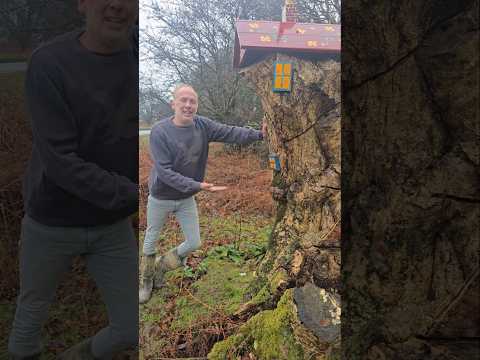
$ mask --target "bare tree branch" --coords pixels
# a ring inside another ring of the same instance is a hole
[[[234,69],[232,60],[234,43],[235,21],[240,18],[247,19],[280,20],[284,0],[180,0],[165,2],[153,0],[147,7],[152,20],[150,27],[142,32],[142,47],[145,55],[142,59],[153,59],[160,69],[168,68],[169,79],[162,82],[169,85],[178,81],[191,83],[198,91],[200,102],[200,109],[204,114],[224,121],[241,125],[253,119],[244,117],[248,114],[260,122],[261,115],[258,99],[240,78]],[[333,23],[339,22],[340,18],[339,9],[341,0],[296,0],[302,20],[306,22]],[[258,109],[254,115],[250,109]]]

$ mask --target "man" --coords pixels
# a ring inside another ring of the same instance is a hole
[[[198,95],[191,86],[182,84],[175,89],[171,104],[175,116],[159,121],[152,129],[150,139],[150,147],[153,163],[149,181],[149,193],[147,208],[147,227],[143,248],[142,282],[139,294],[139,303],[145,303],[150,299],[153,287],[162,287],[164,273],[182,266],[190,253],[201,247],[198,213],[194,195],[201,190],[213,192],[226,189],[204,181],[209,142],[222,142],[244,144],[263,139],[266,124],[261,131],[244,128],[222,125],[207,118],[196,115],[198,107]],[[174,213],[182,228],[185,241],[162,256],[155,270],[156,245],[159,233],[170,213]]]
[[[135,36],[135,23],[138,16],[138,0],[78,0],[79,10],[86,15],[86,29],[66,34],[40,47],[32,54],[26,77],[26,97],[33,137],[32,153],[24,182],[25,216],[23,220],[20,247],[20,289],[14,321],[9,340],[9,352],[12,359],[35,359],[40,357],[41,347],[40,331],[47,318],[48,308],[54,298],[57,285],[77,255],[84,255],[89,273],[95,280],[107,307],[110,325],[62,354],[60,359],[107,359],[117,352],[138,344],[138,300],[136,294],[138,287],[138,249],[130,218],[138,209],[138,54],[132,41]]]

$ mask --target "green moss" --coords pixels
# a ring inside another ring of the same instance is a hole
[[[150,136],[145,134],[141,134],[143,135],[139,135],[139,147],[141,148],[145,147],[149,147],[149,140]]]
[[[256,282],[252,282],[249,287],[247,291],[248,294],[255,294],[249,302],[249,304],[254,305],[264,305],[269,306],[272,301],[273,295],[277,293],[277,289],[281,283],[288,280],[287,274],[283,271],[277,271],[271,280],[269,281],[264,278],[259,278]],[[263,287],[258,285],[263,284]],[[252,292],[257,289],[258,291]]]
[[[273,268],[274,264],[274,260],[275,260],[273,256],[270,256],[266,255],[269,256],[265,258],[260,265],[259,270],[259,276],[266,276]]]
[[[276,292],[278,287],[284,282],[288,281],[288,277],[287,273],[283,270],[278,270],[280,271],[275,272],[269,283],[270,285],[270,291],[273,295]]]
[[[259,358],[265,360],[300,360],[304,358],[304,353],[301,345],[296,342],[290,325],[296,316],[295,312],[296,310],[293,304],[293,292],[290,288],[284,294],[280,300],[275,310],[269,310],[261,312],[253,317],[239,329],[238,333],[215,345],[208,356],[208,360],[222,360],[231,358],[248,352],[252,352]]]
[[[201,235],[207,240],[214,241],[222,246],[210,247],[204,247],[195,254],[203,258],[202,262],[187,271],[181,268],[167,273],[165,287],[154,291],[152,298],[147,304],[141,306],[140,326],[144,327],[167,322],[171,332],[183,332],[188,329],[195,337],[198,325],[218,315],[218,313],[229,315],[235,313],[241,305],[248,301],[247,291],[252,288],[252,284],[257,284],[253,295],[266,284],[266,277],[260,283],[253,273],[259,269],[256,265],[264,253],[271,230],[271,221],[263,217],[250,217],[242,218],[240,235],[240,219],[236,216],[224,218],[205,216],[200,216]],[[176,226],[167,226],[162,233],[157,250],[160,254],[184,240],[180,229]],[[142,348],[146,357],[153,357],[161,353],[159,344],[160,340],[157,333],[147,333],[143,334],[145,346]],[[144,236],[143,230],[140,234],[140,247]],[[169,314],[165,311],[168,302]],[[189,285],[185,288],[185,279]],[[267,291],[265,298],[270,297]],[[195,276],[190,277],[189,272]]]
[[[287,187],[287,185],[284,177],[278,172],[274,172],[272,180],[272,186],[277,187],[282,189],[286,189]]]
[[[287,202],[285,201],[281,201],[279,203],[278,201],[277,211],[276,209],[275,226],[274,224],[275,228],[277,224],[282,220],[285,215],[287,208]]]
[[[256,305],[265,303],[266,302],[270,300],[272,296],[272,294],[269,286],[263,286],[265,287],[261,288],[259,292],[254,296],[250,302],[251,303]]]
[[[287,254],[282,256],[277,260],[278,265],[283,268],[289,267],[288,266],[292,258],[291,254]]]
[[[253,272],[246,268],[245,265],[239,265],[227,260],[222,260],[209,258],[207,261],[207,273],[192,285],[192,294],[194,298],[189,295],[179,297],[176,301],[176,321],[172,322],[172,327],[176,329],[184,329],[189,327],[200,318],[212,315],[216,312],[223,313],[229,315],[234,313],[243,302],[245,292],[249,284],[253,279]]]

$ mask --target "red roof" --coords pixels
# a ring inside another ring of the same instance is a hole
[[[341,49],[341,25],[337,24],[300,23],[267,21],[238,20],[236,23],[236,35],[234,57],[234,67],[241,67],[248,66],[262,58],[266,55],[275,52],[330,54],[339,54]]]

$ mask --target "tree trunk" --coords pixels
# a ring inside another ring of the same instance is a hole
[[[332,60],[313,62],[278,54],[276,58],[293,62],[295,71],[292,93],[282,94],[272,92],[273,62],[275,57],[269,58],[244,72],[261,98],[268,129],[268,142],[271,152],[277,154],[282,168],[273,175],[274,197],[277,201],[277,213],[268,251],[259,269],[259,280],[253,298],[238,311],[238,317],[251,318],[235,335],[216,345],[210,354],[209,359],[222,359],[245,355],[260,359],[322,359],[338,347],[340,310],[338,291],[340,272],[340,115],[340,64]]]
[[[479,315],[479,235],[478,228],[480,193],[479,163],[478,52],[478,1],[443,2],[431,1],[381,2],[344,2],[342,24],[346,30],[342,40],[344,91],[342,194],[346,200],[343,204],[342,282],[347,290],[342,297],[342,351],[345,359],[478,359]]]

